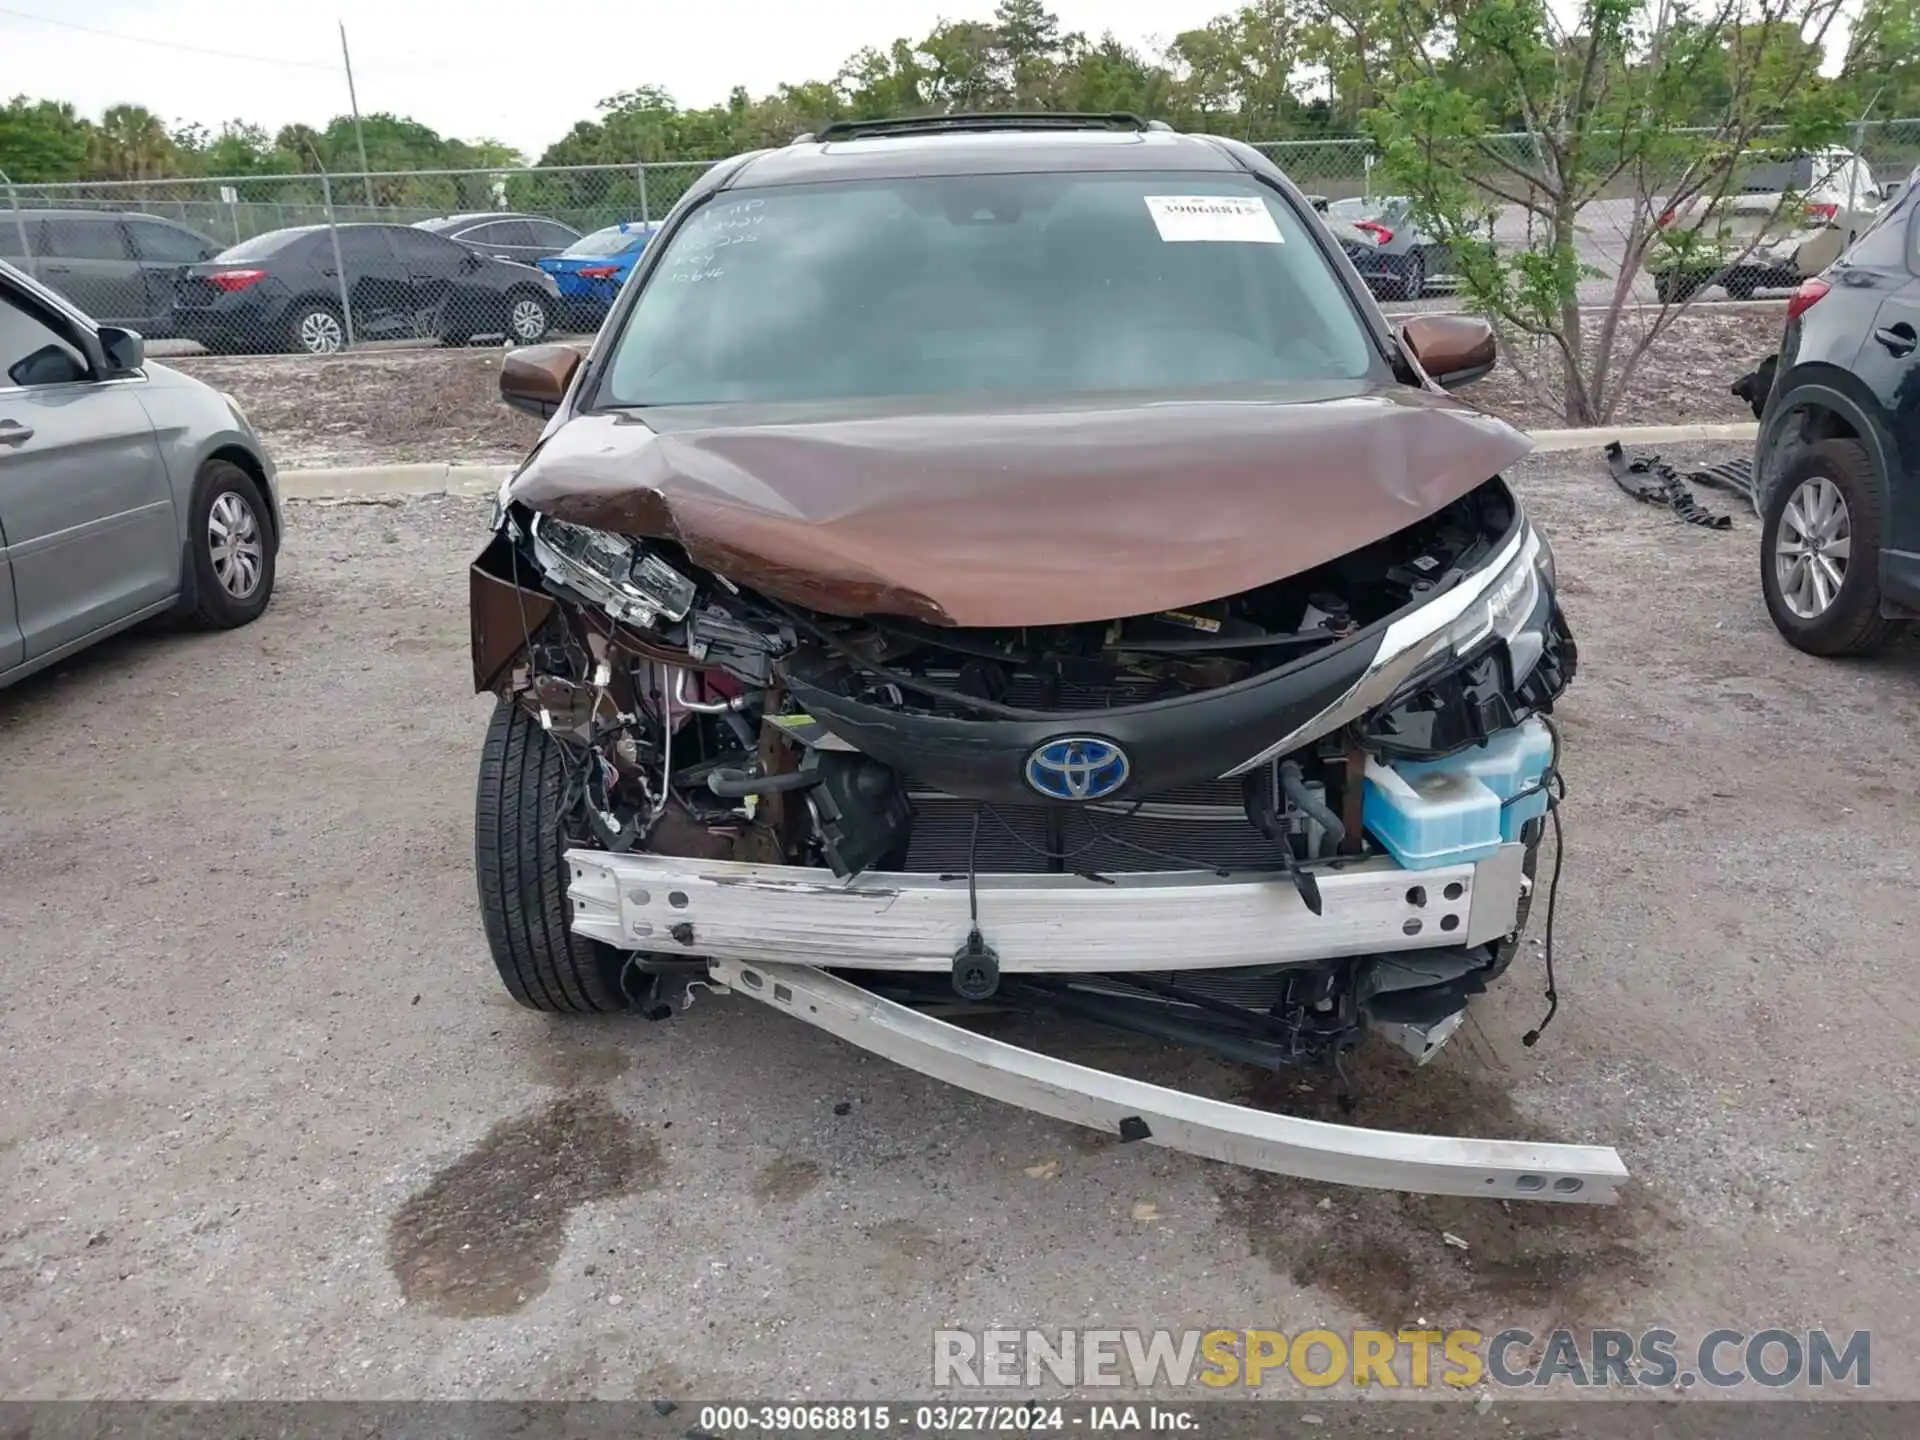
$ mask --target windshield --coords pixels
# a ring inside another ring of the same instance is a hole
[[[1307,230],[1282,198],[1242,176],[1102,173],[934,177],[726,192],[689,217],[668,242],[615,344],[599,399],[617,406],[963,394],[1068,394],[1131,389],[1177,390],[1303,380],[1354,379],[1367,374],[1373,357],[1361,318]]]
[[[606,257],[619,255],[642,247],[651,230],[638,226],[626,227],[614,226],[595,231],[572,244],[563,254],[570,258]]]

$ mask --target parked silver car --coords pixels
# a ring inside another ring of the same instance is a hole
[[[130,330],[98,325],[51,290],[0,261],[0,688],[145,618],[173,612],[207,628],[231,628],[255,619],[270,601],[282,524],[275,471],[251,426],[231,398],[183,374],[146,362],[142,337]]]

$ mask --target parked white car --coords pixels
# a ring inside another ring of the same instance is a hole
[[[1655,245],[1644,260],[1662,302],[1676,302],[1717,283],[1733,298],[1747,298],[1764,288],[1792,288],[1829,267],[1868,227],[1889,192],[1874,177],[1866,161],[1848,149],[1829,147],[1792,156],[1757,157],[1741,165],[1721,198],[1703,194],[1665,212],[1658,222],[1676,243]]]

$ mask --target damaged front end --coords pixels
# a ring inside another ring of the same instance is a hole
[[[1362,547],[1247,590],[1144,613],[1036,626],[956,625],[937,617],[803,604],[792,578],[715,574],[676,540],[619,535],[534,510],[507,489],[472,577],[474,680],[534,717],[567,755],[563,811],[573,932],[626,957],[624,971],[658,988],[691,971],[927,1073],[1044,1113],[1260,1168],[1363,1185],[1592,1203],[1608,1202],[1625,1173],[1611,1150],[1393,1135],[1267,1115],[1101,1074],[990,1040],[937,1019],[942,1007],[986,1004],[1089,1021],[1261,1066],[1334,1070],[1371,1033],[1427,1060],[1515,955],[1557,780],[1557,737],[1546,717],[1575,672],[1576,647],[1554,599],[1552,555],[1503,481],[1494,478]]]

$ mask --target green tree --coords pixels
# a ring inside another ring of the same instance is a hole
[[[975,22],[942,22],[916,47],[926,66],[927,98],[935,109],[954,111],[979,111],[1005,105],[1013,98],[1003,79],[998,33],[990,26]]]
[[[1717,10],[1695,13],[1679,0],[1582,0],[1568,28],[1551,0],[1442,0],[1400,9],[1382,104],[1368,115],[1391,183],[1413,196],[1425,222],[1450,246],[1465,296],[1492,319],[1526,378],[1545,388],[1523,357],[1544,351],[1558,372],[1555,393],[1570,424],[1609,420],[1652,343],[1691,301],[1680,297],[1645,314],[1632,304],[1634,280],[1649,257],[1699,255],[1718,241],[1717,211],[1741,162],[1762,147],[1786,154],[1839,136],[1840,95],[1817,75],[1822,46],[1842,0],[1714,0]],[[1581,257],[1582,232],[1600,228],[1623,252],[1608,301],[1590,323],[1580,307],[1579,282],[1602,275]],[[1724,81],[1725,92],[1705,129],[1689,130],[1701,85]],[[1510,113],[1520,117],[1518,143],[1499,134]],[[1610,207],[1602,225],[1589,222],[1594,205]],[[1715,264],[1743,259],[1743,252],[1716,255]],[[1456,83],[1461,70],[1477,77],[1472,87]]]
[[[1848,92],[1849,106],[1855,115],[1873,114],[1884,117],[1904,117],[1920,114],[1920,0],[1864,0],[1853,26],[1839,81]]]
[[[0,166],[17,184],[71,181],[83,178],[93,127],[67,103],[16,96],[0,107]]]
[[[180,169],[178,150],[163,121],[151,111],[139,105],[120,104],[108,107],[90,137],[88,166],[91,178],[110,180],[144,180],[162,178]]]
[[[1378,103],[1380,75],[1388,64],[1387,43],[1396,28],[1394,13],[1387,0],[1305,0],[1301,8],[1301,48],[1303,58],[1325,70],[1328,91],[1327,106],[1334,124],[1357,130],[1365,113]]]
[[[1044,0],[1001,0],[994,12],[993,30],[996,36],[1001,68],[999,84],[1014,104],[1024,108],[1046,108],[1055,98],[1055,81],[1058,75],[1061,40],[1058,17],[1045,8]]]
[[[1089,45],[1083,37],[1073,36],[1066,45],[1058,82],[1059,103],[1063,109],[1087,112],[1127,111],[1158,118],[1168,114],[1173,102],[1174,78],[1165,66],[1152,63],[1108,33],[1099,42]]]

